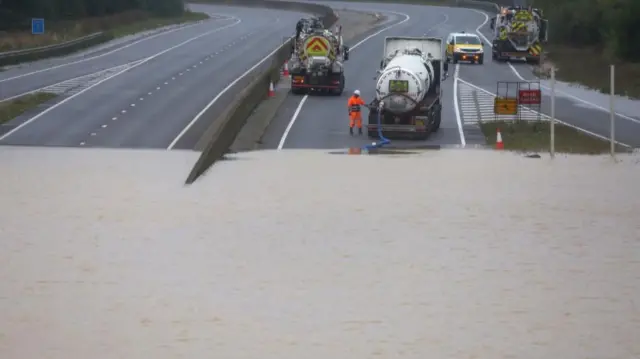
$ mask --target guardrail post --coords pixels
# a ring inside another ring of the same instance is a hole
[[[615,120],[614,103],[614,99],[615,93],[614,88],[615,82],[614,84],[615,72],[615,65],[611,64],[610,67],[610,151],[611,155],[615,160]]]
[[[550,131],[550,155],[552,159],[555,157],[555,87],[556,83],[555,78],[555,66],[551,66],[551,108]]]

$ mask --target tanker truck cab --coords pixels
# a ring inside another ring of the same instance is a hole
[[[386,37],[381,67],[376,78],[376,95],[368,106],[369,110],[367,129],[369,137],[374,138],[379,137],[378,129],[382,130],[383,135],[389,138],[404,138],[425,140],[440,128],[442,105],[441,106],[442,91],[441,87],[443,56],[443,42],[441,38],[420,37]]]
[[[484,54],[484,44],[477,35],[462,32],[460,33],[451,33],[447,39],[446,55],[447,61],[452,61],[454,64],[460,61],[468,61],[474,63],[483,64]]]

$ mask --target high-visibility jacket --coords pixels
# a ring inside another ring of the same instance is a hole
[[[360,113],[361,111],[361,106],[364,106],[365,104],[361,97],[351,96],[348,101],[348,106],[350,114],[351,113]]]

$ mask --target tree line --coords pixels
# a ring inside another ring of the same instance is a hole
[[[525,3],[543,10],[545,16],[549,22],[549,39],[551,44],[572,46],[577,48],[590,47],[608,56],[612,59],[632,61],[637,62],[640,57],[640,7],[640,0],[529,0]],[[513,5],[515,1],[505,0],[492,0],[501,5]]]
[[[180,15],[184,10],[184,0],[179,0],[0,0],[0,30],[4,31],[25,28],[25,24],[30,24],[31,18],[44,18],[48,21],[67,20],[73,20],[90,17],[97,17],[116,14],[134,10],[140,10],[149,12],[157,16],[173,16]]]

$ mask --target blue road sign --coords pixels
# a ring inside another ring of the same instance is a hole
[[[32,34],[36,35],[37,34],[44,34],[45,28],[45,23],[44,19],[40,18],[33,18],[32,21]]]

